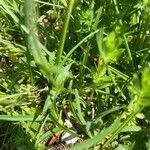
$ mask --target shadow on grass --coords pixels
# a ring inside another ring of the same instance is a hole
[[[34,145],[32,140],[31,142],[31,136],[29,134],[25,133],[25,131],[17,122],[16,124],[11,122],[3,121],[4,122],[0,122],[0,146],[1,144],[0,149],[3,150],[35,150]]]

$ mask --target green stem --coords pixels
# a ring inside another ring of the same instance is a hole
[[[24,8],[25,14],[25,20],[26,26],[28,29],[30,33],[28,34],[33,34],[37,33],[36,20],[37,16],[36,15],[36,9],[34,0],[29,0],[31,1],[25,0],[24,3],[25,10]]]
[[[27,35],[27,46],[28,52],[30,52],[34,58],[35,62],[43,75],[46,76],[46,77],[50,82],[54,84],[53,81],[53,79],[51,75],[51,71],[50,69],[51,67],[48,62],[44,53],[41,48],[40,42],[37,35],[38,35],[38,32],[36,24],[37,16],[36,9],[36,5],[34,1],[35,0],[25,0],[24,3],[25,10],[24,8],[25,14],[25,20],[26,26],[29,31],[29,33]]]
[[[69,23],[69,22],[73,8],[75,0],[69,0],[69,5],[67,10],[65,19],[62,31],[60,42],[60,44],[58,48],[56,59],[56,64],[59,64],[61,60],[62,53],[63,51],[66,38],[67,31]]]

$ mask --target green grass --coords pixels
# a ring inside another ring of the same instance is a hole
[[[113,0],[102,1],[86,0],[45,0],[41,1],[37,0],[0,0],[0,7],[0,91],[0,149],[4,150],[10,149],[15,150],[24,149],[22,150],[35,149],[44,150],[62,144],[61,137],[64,133],[68,133],[73,137],[78,137],[78,141],[74,144],[65,146],[72,150],[96,149],[113,149],[150,150],[150,132],[149,128],[150,124],[150,52],[150,4],[148,0],[129,1]],[[66,120],[70,121],[73,127],[71,128],[66,125]],[[58,140],[54,140],[58,134]]]

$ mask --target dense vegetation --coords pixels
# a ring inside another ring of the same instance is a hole
[[[0,104],[0,150],[31,150],[57,149],[63,149],[67,148],[77,150],[88,149],[127,150],[150,150],[150,63],[150,0],[57,0],[0,0]],[[72,137],[78,139],[74,144],[69,144],[61,137],[67,133]]]

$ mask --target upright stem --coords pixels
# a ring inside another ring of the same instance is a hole
[[[28,29],[30,33],[28,35],[32,34],[36,34],[37,32],[36,21],[37,15],[36,17],[36,12],[35,1],[33,0],[25,0],[24,3],[25,18],[25,22],[26,26]]]
[[[62,53],[63,51],[66,38],[67,31],[69,23],[70,18],[73,8],[75,0],[69,0],[69,4],[67,9],[66,16],[65,18],[63,27],[61,37],[60,42],[57,53],[56,60],[56,64],[59,64],[61,60]]]
[[[31,83],[33,83],[33,79],[32,75],[33,77],[32,73],[32,69],[30,65],[31,59],[31,50],[30,52],[31,48],[31,41],[30,43],[29,38],[30,34],[37,33],[37,29],[35,23],[36,23],[35,20],[36,16],[36,12],[35,7],[32,6],[35,6],[35,2],[33,0],[27,1],[25,0],[24,3],[25,19],[25,23],[27,28],[29,32],[26,39],[27,47],[27,53],[26,51],[27,61],[28,65],[31,78]]]
[[[36,24],[37,17],[36,10],[36,5],[34,0],[24,0],[24,6],[25,20],[26,26],[29,31],[29,32],[27,36],[27,48],[29,53],[31,53],[35,61],[35,62],[43,75],[45,75],[47,79],[53,83],[53,80],[51,75],[50,66],[47,60],[45,55],[44,55],[40,45],[40,42],[38,38],[38,32]]]

